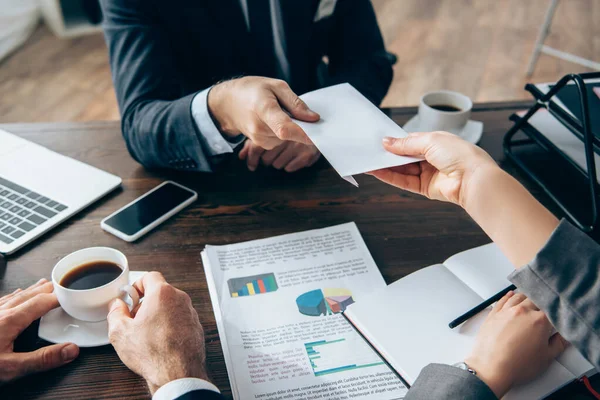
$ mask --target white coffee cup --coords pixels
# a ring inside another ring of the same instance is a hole
[[[54,285],[54,291],[63,310],[74,318],[82,321],[93,322],[104,321],[107,317],[110,302],[116,298],[122,298],[125,302],[128,295],[131,299],[131,309],[135,308],[139,303],[139,295],[136,289],[129,285],[129,268],[127,259],[124,254],[115,249],[104,247],[94,247],[80,250],[72,253],[61,259],[55,266],[52,272],[52,281]],[[80,290],[66,288],[60,285],[62,278],[69,272],[78,267],[96,261],[105,261],[114,263],[123,269],[121,274],[114,280],[102,286],[90,289]]]
[[[469,120],[473,104],[470,98],[462,94],[457,92],[441,90],[427,93],[421,97],[418,114],[419,116],[419,130],[426,132],[431,131],[447,131],[454,134],[460,134]],[[457,108],[459,111],[441,111],[431,106],[449,106]]]

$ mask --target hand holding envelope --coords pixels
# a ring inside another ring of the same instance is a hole
[[[398,156],[386,151],[382,144],[383,138],[387,136],[396,138],[407,137],[406,132],[348,83],[344,83],[304,94],[300,97],[308,104],[311,109],[320,114],[321,118],[317,123],[308,123],[301,121],[295,121],[305,132],[332,166],[340,175],[344,179],[358,187],[353,175],[360,174],[380,169],[398,166],[420,161],[418,158]]]

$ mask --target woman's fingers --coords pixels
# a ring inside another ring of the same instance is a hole
[[[569,346],[569,342],[562,337],[559,333],[556,333],[550,337],[549,342],[549,352],[550,360],[554,360],[557,357]]]
[[[419,176],[409,175],[404,174],[395,172],[390,168],[381,170],[371,171],[369,174],[386,183],[404,190],[410,191],[416,193],[421,193],[421,181]]]
[[[540,310],[528,297],[527,299],[523,301],[522,305],[525,307],[534,311],[540,311]]]
[[[527,299],[525,295],[521,293],[516,293],[507,301],[504,307],[512,307],[517,305],[523,302]]]
[[[500,299],[493,308],[491,312],[492,313],[496,313],[503,309],[509,299],[514,295],[514,291],[510,291]]]
[[[416,162],[418,163],[413,163],[395,167],[391,167],[388,169],[393,172],[402,174],[407,175],[412,175],[417,176],[421,174],[422,170],[421,165],[424,162]]]
[[[388,151],[395,154],[403,156],[424,156],[432,142],[432,134],[418,133],[411,133],[409,136],[402,138],[384,137],[383,142],[384,148]]]

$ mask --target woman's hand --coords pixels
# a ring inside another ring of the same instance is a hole
[[[455,135],[444,132],[433,132],[429,133],[414,133],[405,138],[398,139],[388,138],[384,139],[384,146],[387,151],[404,156],[425,157],[423,162],[370,172],[370,174],[391,185],[434,199],[451,202],[460,205],[490,237],[517,268],[532,260],[546,242],[558,224],[557,218],[540,204],[518,181],[497,166],[495,162],[485,151]]]
[[[496,305],[490,313],[478,333],[475,345],[471,354],[465,361],[500,399],[515,385],[526,383],[534,379],[545,371],[554,359],[563,352],[568,344],[558,333],[553,333],[553,327],[544,313],[522,294],[515,294],[509,291]]]
[[[374,171],[369,173],[384,182],[405,190],[420,194],[432,199],[447,201],[464,206],[465,193],[472,177],[480,171],[492,168],[499,169],[494,161],[485,151],[455,135],[445,132],[430,132],[428,133],[411,133],[407,138],[384,138],[384,146],[386,150],[398,155],[424,157],[424,161],[415,164],[411,164]]]

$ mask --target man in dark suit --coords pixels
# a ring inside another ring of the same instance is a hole
[[[332,84],[349,82],[374,103],[379,104],[388,90],[393,74],[370,0],[172,0],[167,2],[155,0],[101,0],[104,17],[104,31],[109,50],[114,83],[122,116],[122,131],[129,150],[136,160],[148,167],[164,167],[184,170],[211,171],[223,156],[244,145],[239,157],[246,159],[250,169],[254,171],[260,162],[291,172],[312,164],[318,159],[319,153],[298,125],[292,122],[290,116],[310,122],[318,121],[318,117],[296,95]]]

